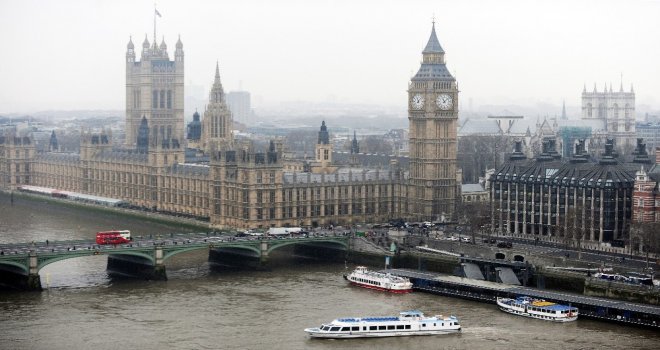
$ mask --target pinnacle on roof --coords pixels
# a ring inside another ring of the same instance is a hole
[[[129,43],[127,44],[127,48],[132,50],[133,48],[134,50],[134,45],[132,41],[132,36],[129,36]]]
[[[178,40],[176,44],[176,49],[182,49],[183,45],[180,38],[180,36],[179,34]]]
[[[143,43],[143,48],[148,49],[150,45],[149,41],[148,40],[146,33],[145,35],[145,39]]]
[[[436,22],[433,22],[431,35],[430,36],[426,46],[424,50],[423,49],[423,53],[444,53],[444,51],[441,46],[438,40],[436,33],[434,23]]]
[[[162,41],[160,45],[160,49],[162,50],[166,50],[167,48],[167,46],[164,40],[164,35],[162,38]]]
[[[220,78],[219,67],[219,61],[216,61],[216,65],[215,80],[217,82],[219,82]]]

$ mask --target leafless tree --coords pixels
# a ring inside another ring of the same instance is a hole
[[[504,136],[480,135],[471,135],[461,137],[458,141],[458,161],[459,165],[463,171],[463,179],[465,183],[476,183],[481,175],[482,176],[487,168],[495,168],[501,165],[504,158],[503,154],[512,149],[512,143],[511,138]]]
[[[385,137],[380,135],[370,135],[361,140],[360,141],[360,153],[385,154],[390,155],[394,151],[391,143],[387,141]]]
[[[639,253],[645,253],[647,264],[647,269],[649,266],[649,259],[652,252],[656,257],[660,249],[660,222],[636,222],[631,225],[630,234],[631,255],[635,250]]]
[[[560,215],[559,219],[559,223],[556,228],[560,238],[563,240],[566,248],[573,247],[577,248],[578,252],[578,259],[581,259],[582,247],[582,242],[584,239],[585,231],[581,224],[575,208],[569,208],[565,214],[566,215]]]
[[[490,223],[490,205],[486,202],[458,202],[456,210],[457,216],[461,225],[464,225],[470,229],[472,241],[476,243],[475,237],[477,232],[481,231],[486,225]]]

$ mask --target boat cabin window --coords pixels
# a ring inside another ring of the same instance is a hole
[[[378,326],[378,329],[381,330],[386,330],[386,326]]]
[[[387,328],[389,330],[394,330],[395,328],[395,326],[393,325],[388,325]]]
[[[342,327],[341,331],[344,332],[346,332],[350,331],[350,327]]]
[[[352,329],[350,330],[355,331],[359,331],[359,326],[355,326],[350,328]]]
[[[411,325],[405,325],[405,329],[411,329]]]
[[[370,325],[369,330],[377,330],[378,327],[376,326],[371,326]]]
[[[397,325],[396,328],[398,330],[404,329],[404,325]]]
[[[433,326],[436,326],[436,323],[434,323]]]
[[[426,327],[426,324],[422,324],[422,327]]]
[[[340,330],[340,327],[333,327],[329,330],[335,332]]]
[[[326,331],[330,328],[329,327],[323,326],[322,325],[321,330]]]
[[[365,326],[363,326],[363,331],[366,331],[367,329],[367,327]]]

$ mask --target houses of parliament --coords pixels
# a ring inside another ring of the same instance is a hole
[[[0,136],[0,188],[11,191],[25,185],[37,186],[123,200],[135,207],[208,219],[212,228],[263,228],[278,226],[348,225],[358,223],[381,222],[396,218],[431,221],[451,219],[460,189],[460,172],[457,168],[457,145],[458,93],[457,82],[446,67],[445,53],[438,40],[433,23],[431,34],[423,50],[420,68],[408,84],[409,158],[390,156],[385,165],[368,167],[360,163],[359,145],[354,137],[348,164],[333,161],[334,153],[325,121],[320,128],[314,159],[310,161],[287,159],[281,140],[272,140],[265,149],[258,149],[252,141],[234,139],[232,132],[232,116],[226,102],[218,65],[203,119],[196,112],[185,139],[184,116],[184,67],[185,57],[181,40],[176,42],[173,60],[169,57],[166,42],[144,40],[139,61],[131,39],[126,47],[126,139],[124,145],[112,145],[110,131],[95,132],[82,130],[79,153],[36,152],[32,135],[8,131]],[[209,157],[207,162],[194,162],[186,157],[185,147],[197,147]]]

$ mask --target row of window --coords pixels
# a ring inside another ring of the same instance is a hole
[[[356,281],[369,284],[371,285],[380,286],[381,284],[381,283],[377,281],[373,281],[361,278],[355,278],[352,280]]]

